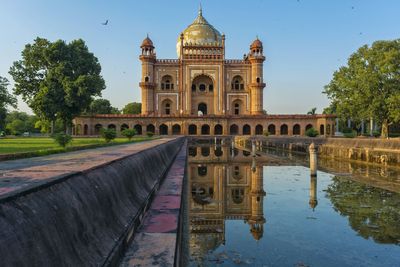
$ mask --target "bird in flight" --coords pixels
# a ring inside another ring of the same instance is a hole
[[[108,19],[103,23],[101,24],[103,25],[107,25],[108,23]]]

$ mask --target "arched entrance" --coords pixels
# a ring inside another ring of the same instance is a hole
[[[200,103],[198,106],[198,111],[201,111],[202,113],[202,115],[207,115],[207,105],[204,103]]]
[[[257,126],[256,124],[255,130],[255,134],[258,135],[262,135],[263,133],[263,126],[259,124]]]
[[[109,124],[108,127],[108,129],[113,129],[115,131],[116,130],[116,126],[113,124]]]
[[[232,102],[232,108],[231,106],[232,111],[232,115],[239,115],[243,113],[243,102],[240,100],[238,99]]]
[[[189,135],[197,135],[197,126],[193,124],[191,124],[190,126],[189,124],[188,131]]]
[[[120,128],[121,132],[122,131],[126,129],[129,129],[129,126],[126,124],[122,124]]]
[[[305,129],[306,131],[314,127],[313,126],[312,124],[308,124]]]
[[[148,126],[147,124],[146,131],[148,133],[150,132],[154,134],[155,132],[155,126],[153,124],[149,124]]]
[[[214,135],[222,135],[223,133],[223,129],[222,125],[218,124],[216,126],[215,124],[214,131]]]
[[[175,135],[180,135],[181,133],[181,126],[178,124],[174,124],[172,127],[172,134]]]
[[[209,135],[210,133],[210,126],[206,124],[204,125],[202,125],[201,130],[201,134],[204,135]]]
[[[280,130],[280,134],[283,135],[288,135],[288,126],[286,124],[282,124],[284,125],[281,125]]]
[[[275,135],[276,133],[276,128],[274,124],[270,124],[268,127],[268,131],[269,135]]]
[[[159,127],[159,131],[160,135],[168,135],[168,126],[164,124],[161,124]]]
[[[99,135],[101,131],[101,129],[104,127],[100,124],[96,124],[94,130],[95,135]]]
[[[234,124],[230,126],[230,135],[237,135],[239,133],[239,129],[237,125],[235,124]]]
[[[299,124],[295,124],[293,127],[293,135],[300,135],[300,125]]]
[[[250,135],[251,133],[251,127],[247,124],[246,123],[243,127],[243,135]]]
[[[137,135],[142,135],[142,126],[138,124],[137,123],[134,127],[134,128],[136,131]]]
[[[325,133],[325,129],[324,124],[321,124],[320,127],[320,132],[319,130],[320,135],[324,135]]]
[[[86,123],[84,126],[84,133],[82,134],[87,135],[88,135],[88,126]]]
[[[172,101],[169,99],[167,99],[163,101],[161,105],[162,109],[161,107],[161,113],[164,115],[171,115],[172,111]]]

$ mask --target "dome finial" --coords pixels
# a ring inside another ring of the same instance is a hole
[[[202,6],[200,1],[199,7],[199,11],[198,12],[199,16],[202,16]]]

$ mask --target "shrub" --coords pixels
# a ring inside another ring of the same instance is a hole
[[[379,131],[373,131],[373,136],[376,137],[380,137],[381,136],[381,132]]]
[[[268,136],[269,134],[268,130],[264,130],[263,133],[264,136]]]
[[[56,133],[58,134],[54,134],[52,137],[58,145],[59,145],[64,148],[72,141],[72,136],[64,133]]]
[[[137,131],[134,129],[126,129],[122,131],[121,134],[126,137],[127,137],[129,141],[137,134]]]
[[[312,128],[311,128],[309,129],[305,132],[306,137],[307,136],[310,137],[316,137],[319,133],[316,129]]]
[[[342,131],[342,133],[350,133],[350,135],[353,131],[353,129],[348,127],[344,127]]]
[[[357,136],[357,132],[355,131],[351,131],[353,132],[348,133],[350,132],[343,133],[344,137],[349,138],[353,138]]]
[[[103,128],[101,131],[101,136],[105,139],[106,143],[108,143],[114,139],[116,138],[116,131],[113,129],[107,129]]]
[[[151,137],[155,134],[152,132],[147,132],[147,136],[150,137]]]

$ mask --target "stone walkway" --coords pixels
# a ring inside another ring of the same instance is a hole
[[[134,267],[149,266],[175,266],[180,265],[175,261],[178,256],[177,252],[179,244],[179,218],[181,214],[182,189],[187,157],[186,158],[187,148],[185,144],[181,149],[159,189],[152,203],[150,208],[146,213],[142,225],[136,233],[132,243],[121,263],[120,267],[136,266]]]
[[[14,160],[0,162],[0,200],[8,196],[52,182],[67,176],[94,168],[139,152],[148,148],[165,143],[176,138],[162,138],[149,141],[92,149],[78,151],[39,157]]]

